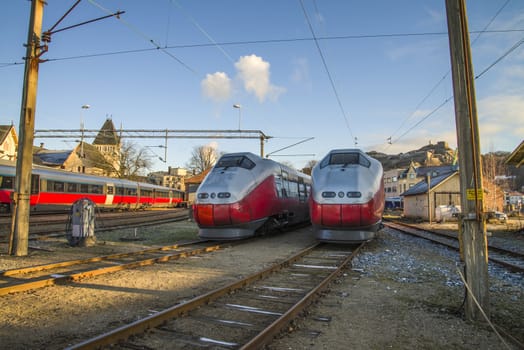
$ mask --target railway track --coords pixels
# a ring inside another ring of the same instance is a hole
[[[122,253],[75,260],[64,261],[48,264],[0,271],[0,296],[13,293],[31,290],[57,284],[62,284],[122,270],[135,268],[215,251],[222,248],[226,244],[218,244],[207,241],[196,241],[187,243],[148,249],[127,253]]]
[[[424,230],[411,225],[395,222],[385,222],[384,225],[402,232],[429,240],[451,248],[458,251],[460,250],[459,245],[458,237],[439,232]],[[488,260],[503,266],[514,272],[524,272],[524,256],[522,253],[502,248],[492,244],[488,244]]]
[[[176,209],[174,210],[160,210],[113,213],[97,213],[95,220],[96,224],[96,231],[102,231],[113,230],[133,226],[131,227],[154,225],[183,220],[188,218],[188,209]],[[30,217],[29,240],[42,240],[50,237],[65,236],[70,215],[60,214],[46,215],[39,215],[35,217]],[[7,217],[0,219],[0,226],[6,234],[0,235],[0,242],[7,242],[7,232],[10,232],[10,227],[11,223]]]
[[[102,348],[121,349],[134,349],[167,348],[172,349],[207,348],[227,349],[231,348],[258,349],[267,344],[321,292],[351,261],[362,246],[339,246],[323,244],[316,244],[305,249],[286,260],[228,285],[156,313],[145,318],[69,347],[69,349],[98,349]]]

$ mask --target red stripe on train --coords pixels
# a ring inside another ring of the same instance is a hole
[[[270,216],[279,210],[277,203],[276,192],[274,182],[274,178],[271,176],[265,180],[244,198],[237,202],[229,204],[197,204],[193,205],[193,215],[196,222],[202,226],[223,226],[246,223]]]

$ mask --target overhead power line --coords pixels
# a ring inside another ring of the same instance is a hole
[[[172,45],[162,47],[163,50],[197,48],[202,48],[214,46],[249,45],[268,44],[277,43],[304,42],[313,41],[315,38],[307,37],[302,38],[274,39],[239,41],[190,44]],[[428,32],[426,33],[402,33],[380,34],[347,35],[345,36],[331,36],[317,37],[317,41],[330,40],[343,40],[362,39],[385,38],[398,38],[416,36],[440,36],[447,35],[447,32]],[[159,51],[159,47],[156,46],[152,48],[140,48],[128,50],[121,50],[72,56],[55,58],[51,58],[46,61],[59,61],[99,57],[117,55],[121,55],[148,52]],[[516,29],[514,30],[502,30],[480,31],[471,31],[470,34],[479,33],[505,33],[524,32],[524,29]],[[14,66],[24,64],[24,61],[18,62],[0,62],[0,68]]]
[[[352,130],[350,126],[347,114],[343,106],[338,93],[337,89],[335,85],[326,61],[323,54],[322,49],[321,49],[310,21],[306,11],[302,0],[300,2],[303,12],[308,24],[309,28],[323,64],[325,70],[330,82],[330,84],[334,93],[339,107],[343,115],[346,127],[347,127],[352,138],[354,137]]]
[[[417,105],[414,112],[403,121],[400,125],[387,139],[387,143],[386,148],[393,143],[397,141],[416,127],[442,107],[454,97],[452,96],[448,97],[445,101],[430,112],[419,121],[400,136],[397,139],[393,140],[394,135],[400,130],[407,121],[413,117],[418,109],[435,91],[438,86],[448,77],[451,72],[450,68],[445,75],[436,83],[430,91]],[[508,4],[511,0],[506,0],[506,2],[499,8],[495,14],[490,20],[484,27],[481,31],[475,32],[469,32],[469,34],[477,34],[471,45],[474,45],[481,35],[488,32],[487,29],[494,21],[496,18]],[[522,44],[524,39],[515,45],[506,53],[478,75],[474,78],[476,79],[486,72],[492,67],[506,56],[512,51]]]

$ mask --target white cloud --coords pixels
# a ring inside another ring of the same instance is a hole
[[[255,55],[251,55],[249,56],[242,56],[235,64],[236,69],[246,91],[254,94],[260,102],[264,102],[266,98],[277,99],[279,95],[286,91],[285,89],[271,84],[270,79],[270,64],[262,59],[262,58]]]
[[[202,90],[204,95],[209,98],[217,102],[224,101],[230,98],[232,91],[231,80],[226,73],[222,72],[217,72],[213,74],[207,74],[205,79],[201,83]]]
[[[521,142],[524,134],[524,96],[518,95],[497,95],[480,99],[477,104],[482,152],[486,152],[491,151],[486,146],[496,148],[493,150],[502,150],[511,151]]]

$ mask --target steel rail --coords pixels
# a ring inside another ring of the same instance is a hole
[[[336,270],[335,270],[290,309],[250,341],[240,348],[244,350],[260,349],[271,342],[273,338],[301,312],[312,303],[313,299],[322,291],[326,288],[328,284],[340,274],[343,268],[347,266],[353,259],[363,246],[365,244],[361,244],[338,266]]]
[[[132,268],[140,267],[196,255],[211,252],[221,249],[224,245],[213,245],[202,248],[198,248],[170,254],[165,254],[159,257],[140,259],[129,262],[119,262],[115,260],[148,254],[163,253],[184,246],[200,243],[204,243],[207,241],[199,241],[191,243],[143,250],[130,253],[123,253],[86,259],[67,261],[25,268],[8,270],[0,273],[0,277],[11,277],[24,274],[51,270],[66,267],[103,262],[109,262],[117,265],[102,267],[98,267],[80,272],[70,273],[65,272],[36,277],[25,281],[17,280],[12,284],[0,288],[0,296],[12,293],[20,292],[78,280]]]
[[[219,298],[231,292],[244,287],[255,281],[263,278],[273,272],[288,266],[320,245],[320,243],[315,244],[306,248],[284,261],[273,265],[263,270],[250,275],[245,278],[209,292],[183,303],[161,311],[155,314],[127,325],[123,326],[111,331],[67,348],[68,350],[79,349],[95,349],[114,344],[124,340],[133,335],[145,332],[147,330],[160,326],[165,322]]]
[[[384,225],[388,227],[392,228],[411,235],[426,239],[431,241],[459,251],[460,249],[458,239],[459,238],[448,235],[425,230],[420,228],[413,227],[412,225],[407,225],[399,223],[385,222]],[[488,256],[488,260],[498,264],[507,268],[514,272],[524,272],[524,268],[520,265],[518,265],[508,262],[489,254]],[[498,247],[488,246],[488,250],[493,252],[497,251],[502,255],[510,255],[519,259],[522,260],[524,256],[520,253],[508,250]],[[438,235],[442,237],[441,239],[432,238],[422,234],[412,231],[413,230],[425,232],[429,234]]]
[[[275,264],[259,272],[250,275],[245,278],[209,292],[181,304],[172,307],[145,318],[72,346],[66,349],[98,349],[126,341],[130,337],[147,331],[147,330],[163,326],[179,316],[186,315],[191,311],[204,305],[209,304],[218,299],[240,289],[245,288],[277,271],[293,266],[296,261],[305,257],[324,243],[317,243],[291,256],[287,260]],[[257,335],[246,342],[241,349],[259,349],[270,342],[273,338],[279,332],[320,294],[332,280],[338,276],[342,270],[354,257],[362,246],[361,244],[358,248],[343,258],[342,262],[330,272],[328,276],[324,276],[318,284],[297,302],[293,302],[292,306],[276,320],[266,327]],[[129,344],[130,348],[135,345]]]

